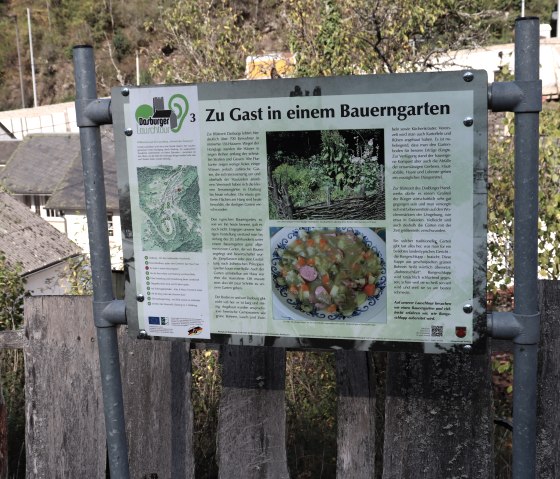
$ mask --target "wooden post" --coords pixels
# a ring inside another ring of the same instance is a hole
[[[123,379],[123,394],[125,405],[125,416],[129,449],[130,474],[132,478],[149,479],[179,478],[186,479],[194,478],[193,432],[193,412],[191,398],[191,373],[190,346],[187,342],[144,340],[130,339],[124,331],[120,336],[121,372]]]
[[[95,328],[93,323],[92,302],[90,297],[37,296],[25,298],[25,334],[28,339],[25,350],[26,436],[27,478],[84,477],[105,477],[106,467],[106,444]]]
[[[285,350],[280,348],[226,346],[221,349],[222,375],[222,393],[219,410],[218,433],[218,457],[219,475],[221,479],[241,478],[246,479],[268,478],[273,479],[289,478],[287,466],[285,428]]]
[[[539,349],[539,360],[537,406],[537,477],[541,479],[551,479],[560,477],[560,412],[558,406],[558,399],[560,392],[560,281],[539,281],[541,323],[541,337]]]
[[[390,353],[388,360],[383,479],[405,479],[417,477],[434,478],[463,478],[494,479],[492,438],[493,422],[490,360],[489,355],[475,355],[467,353],[428,355],[401,353]]]
[[[336,355],[336,365],[338,396],[337,417],[337,477],[341,478],[364,479],[370,479],[374,477],[375,467],[375,388],[373,362],[367,352],[337,350]]]

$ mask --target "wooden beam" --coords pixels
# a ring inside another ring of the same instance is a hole
[[[191,365],[189,344],[183,341],[138,340],[129,337],[123,329],[119,339],[124,398],[131,478],[170,478],[193,479],[195,469],[193,449],[193,409],[191,399]]]
[[[560,391],[560,281],[539,281],[541,323],[541,339],[539,347],[539,359],[537,405],[537,477],[542,478],[560,477],[560,411],[558,407],[558,398]]]
[[[468,352],[459,352],[444,354],[389,353],[388,358],[383,473],[383,479],[420,477],[433,478],[463,477],[485,479],[494,479],[494,462],[492,442],[493,421],[490,354],[472,354]]]
[[[373,366],[373,362],[368,352],[337,350],[336,355],[336,364],[338,399],[337,410],[337,478],[369,479],[375,477],[375,385]]]
[[[25,348],[26,438],[27,477],[105,477],[106,463],[106,451],[105,430],[99,371],[96,333],[93,321],[91,297],[67,296],[37,296],[26,298],[24,307],[27,341]]]
[[[285,427],[286,414],[285,409],[285,350],[281,348],[230,346],[224,346],[221,351],[221,360],[223,367],[222,392],[219,410],[218,439],[218,462],[220,479],[229,479],[233,478],[254,479],[269,478],[288,479],[289,475],[287,465]]]
[[[19,330],[10,330],[0,331],[0,349],[23,349],[26,343],[26,341],[23,328]]]

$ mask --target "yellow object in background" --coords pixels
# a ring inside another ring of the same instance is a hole
[[[290,53],[277,53],[258,56],[249,56],[246,60],[246,71],[245,76],[248,80],[290,77],[294,75],[296,59],[294,55]]]

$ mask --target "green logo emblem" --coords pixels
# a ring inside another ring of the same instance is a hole
[[[135,117],[136,121],[139,126],[139,133],[168,133],[169,131],[176,133],[180,131],[182,127],[189,110],[189,104],[187,98],[181,94],[175,94],[169,99],[168,108],[164,108],[164,97],[154,97],[152,106],[145,104],[139,106],[135,112]]]

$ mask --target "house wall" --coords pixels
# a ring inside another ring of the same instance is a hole
[[[26,135],[36,133],[58,133],[79,132],[76,121],[76,114],[74,102],[52,105],[47,105],[34,108],[29,108],[0,112],[0,121],[19,139],[23,139]]]
[[[495,82],[495,75],[501,68],[514,72],[514,43],[487,46],[476,49],[449,51],[438,57],[431,58],[434,64],[431,71],[448,71],[472,68],[479,70],[486,70],[488,74],[488,83]],[[540,56],[540,72],[539,76],[542,80],[543,96],[557,99],[560,95],[560,78],[557,74],[560,68],[560,37],[550,38],[550,25],[541,25]],[[247,56],[246,61],[246,79],[270,79],[272,70],[273,66],[281,76],[286,77],[292,76],[296,60],[293,54],[273,54],[258,56]],[[402,65],[402,73],[407,71],[407,65]]]
[[[70,272],[69,267],[67,262],[63,262],[29,275],[25,277],[26,281],[25,288],[25,292],[33,296],[48,295],[61,295],[68,294],[70,287],[69,279]]]
[[[448,52],[436,60],[433,71],[440,71],[457,70],[466,68],[483,69],[487,71],[489,83],[495,82],[495,73],[501,68],[514,72],[515,60],[515,45],[511,43],[488,46],[477,49]],[[540,38],[540,67],[539,76],[542,80],[543,97],[556,98],[560,97],[560,78],[557,74],[560,68],[560,38]]]
[[[75,242],[84,252],[89,253],[89,243],[87,222],[87,218],[85,214],[73,213],[75,214],[65,214],[64,219],[65,219],[66,233],[69,239]],[[113,213],[113,235],[109,237],[109,243],[111,254],[111,265],[112,269],[123,269],[122,250],[122,241],[120,215]]]

